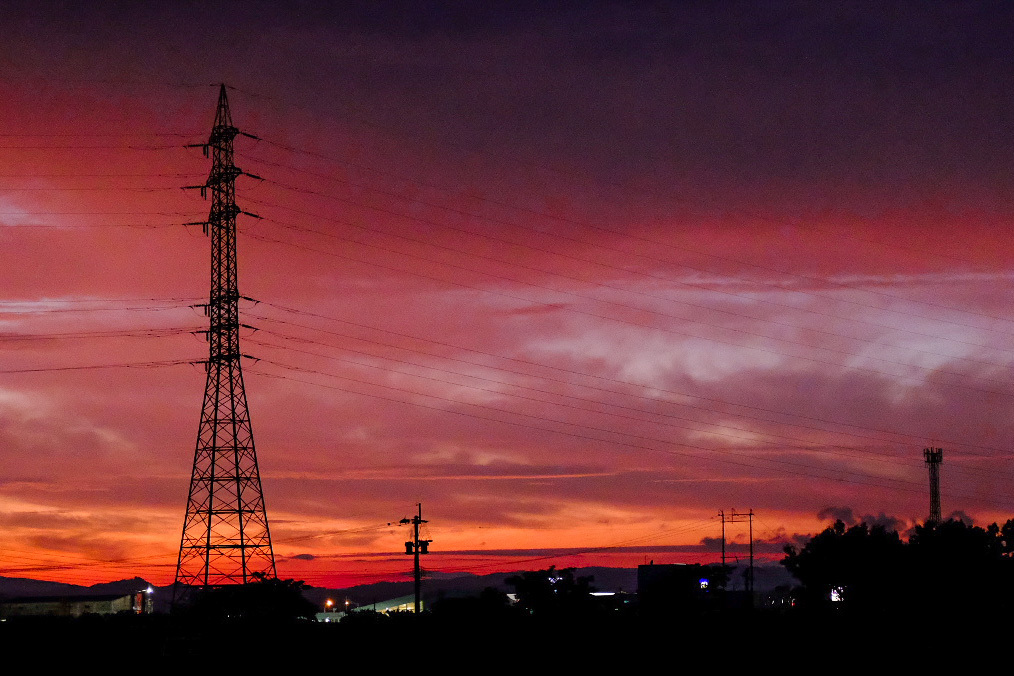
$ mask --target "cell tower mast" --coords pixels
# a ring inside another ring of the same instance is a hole
[[[941,510],[939,486],[939,468],[942,461],[943,451],[939,448],[926,448],[924,451],[924,457],[929,471],[930,493],[930,513],[927,522],[941,523]]]
[[[207,143],[198,145],[212,158],[212,167],[205,185],[195,186],[205,198],[211,191],[211,206],[207,221],[200,223],[211,239],[211,278],[209,302],[204,307],[210,323],[206,335],[209,346],[206,385],[174,586],[206,587],[247,583],[260,576],[277,576],[241,368],[240,352],[236,242],[236,217],[241,211],[235,204],[235,179],[244,172],[234,165],[233,141],[241,133],[232,122],[224,83],[220,91],[213,129]]]

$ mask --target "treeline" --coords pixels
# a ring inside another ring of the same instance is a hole
[[[902,613],[926,617],[941,614],[997,612],[1014,608],[1014,522],[1013,518],[1001,526],[995,523],[983,528],[953,520],[916,526],[905,541],[898,532],[862,523],[847,528],[841,520],[815,536],[801,548],[787,545],[782,563],[801,585],[792,591],[795,611],[822,610],[851,614]]]

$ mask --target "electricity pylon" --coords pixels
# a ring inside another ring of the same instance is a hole
[[[211,239],[211,280],[209,302],[203,306],[210,323],[206,335],[209,346],[206,386],[175,580],[177,591],[183,585],[198,587],[245,584],[259,577],[276,578],[276,570],[240,363],[239,324],[236,243],[236,217],[241,211],[235,204],[235,178],[244,173],[233,164],[233,141],[241,133],[232,122],[224,83],[220,91],[213,128],[208,142],[200,145],[213,164],[205,185],[195,186],[205,198],[211,191],[211,206],[207,221],[200,223]]]

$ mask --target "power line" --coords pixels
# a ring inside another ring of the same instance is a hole
[[[428,370],[507,386],[514,389],[532,391],[554,397],[582,402],[596,406],[640,413],[657,418],[665,418],[698,424],[703,427],[694,427],[657,420],[630,416],[612,411],[578,406],[507,392],[478,387],[482,391],[495,392],[518,399],[565,407],[618,418],[696,432],[707,433],[742,440],[752,440],[757,436],[778,440],[787,440],[801,445],[788,445],[780,443],[769,448],[776,452],[832,455],[854,460],[857,455],[863,455],[878,462],[907,465],[922,465],[916,461],[852,447],[842,450],[834,450],[820,447],[801,438],[722,423],[685,417],[662,411],[654,411],[542,389],[503,380],[455,371],[355,350],[346,347],[341,350],[378,358],[384,361],[412,365]],[[380,365],[277,345],[254,339],[249,339],[256,345],[339,361],[367,368],[384,370],[394,373],[445,383],[449,381]],[[329,346],[314,340],[289,336],[272,331],[263,329],[259,331],[297,342]],[[959,470],[995,475],[996,471],[958,466]],[[876,440],[882,443],[896,443],[873,437],[863,437],[854,433],[837,433]],[[836,434],[823,428],[810,428],[831,434]],[[745,436],[721,430],[732,430],[745,433]],[[476,386],[459,383],[452,384],[472,388]],[[624,394],[592,387],[601,391],[617,394]],[[503,372],[532,377],[514,371]]]
[[[58,366],[0,370],[4,374],[15,374],[44,372],[88,370],[122,368],[158,368],[182,365],[192,365],[200,363],[192,360],[158,360],[160,361],[136,362],[124,362],[108,364],[78,365]]]
[[[519,358],[506,356],[391,330],[316,313],[304,311],[269,302],[261,304],[290,313],[312,317],[444,347],[538,368],[592,379],[597,381],[641,389],[643,386],[637,383]],[[851,423],[810,416],[735,402],[683,391],[674,390],[652,386],[653,390],[683,399],[691,398],[699,401],[774,414],[815,422],[904,437],[916,443],[923,443],[925,434],[914,434],[864,426]],[[271,321],[306,329],[409,351],[414,350],[389,343],[373,341],[289,321],[254,314],[255,319]],[[951,446],[963,446],[1007,453],[1008,449],[974,444],[953,440],[941,440]],[[485,364],[429,353],[423,353],[445,359],[488,368],[496,368]],[[767,418],[757,418],[736,412],[735,417],[746,417],[776,424],[797,425]],[[556,379],[538,373],[535,377],[564,384],[577,385],[571,381]],[[714,408],[681,403],[677,405],[713,412]],[[853,434],[833,431],[823,427],[804,426],[808,429],[844,434]],[[614,390],[601,389],[600,391],[629,396],[628,392],[618,392]],[[513,371],[509,372],[533,378],[532,373]],[[593,389],[600,389],[593,386],[579,385]]]
[[[592,285],[623,293],[627,293],[707,311],[813,333],[871,344],[877,347],[889,347],[954,360],[964,361],[1006,369],[1006,365],[975,358],[904,347],[857,336],[849,336],[836,332],[750,315],[713,306],[704,305],[674,298],[600,282],[591,282]],[[509,267],[513,267],[587,284],[587,280],[553,271],[517,263],[459,248],[444,245],[320,215],[291,209],[300,213],[320,219],[332,221],[351,227],[422,245],[497,263]],[[451,230],[473,235],[511,246],[517,246],[618,271],[628,271],[627,269],[540,248],[478,233],[463,229],[447,226]],[[868,324],[881,328],[886,328],[918,336],[922,338],[931,338],[964,345],[1003,352],[1014,353],[1014,349],[990,346],[963,340],[921,332],[863,320],[854,320],[860,323]],[[263,219],[275,223],[289,229],[315,234],[362,246],[374,247],[404,255],[412,255],[371,244],[302,226],[292,224],[272,218]],[[636,273],[659,281],[670,282],[700,290],[733,296],[740,300],[750,299],[745,295],[707,288],[701,285],[688,285],[682,282],[644,273]],[[821,316],[848,321],[853,321],[817,311],[805,310]],[[689,320],[695,323],[718,328],[716,325],[698,320]],[[270,206],[270,203],[252,199],[254,203]],[[780,303],[773,303],[779,306],[789,308],[793,307]],[[772,338],[763,334],[749,334],[767,338]],[[445,264],[424,257],[423,260]],[[721,327],[727,330],[742,331],[739,329]],[[634,309],[644,309],[621,304],[620,305]],[[784,340],[782,342],[797,342]]]
[[[603,184],[628,194],[640,197],[656,197],[684,204],[694,204],[726,213],[730,211],[728,205],[715,199],[701,198],[692,193],[684,191],[677,195],[657,189],[645,188],[639,184],[625,184],[611,180],[603,180],[598,176],[570,169],[564,169],[559,165],[553,166],[543,165],[526,158],[511,156],[510,151],[497,153],[497,161],[512,161],[521,166],[533,167],[551,173],[576,179],[587,185],[599,186]],[[731,211],[742,216],[780,226],[807,227],[799,223],[800,219],[787,219],[761,213],[753,209],[734,207]],[[973,261],[949,254],[920,248],[920,253],[973,265]],[[749,262],[727,258],[712,251],[694,251],[698,254],[724,260],[730,260],[751,267],[761,267]],[[654,154],[647,148],[644,154],[656,161],[666,164],[672,164],[672,156]],[[845,231],[824,229],[825,232],[833,232],[837,238],[846,240],[853,239],[854,228]],[[445,143],[474,153],[474,150],[462,143],[450,138],[444,138]],[[878,244],[884,249],[915,249],[914,247],[898,246],[882,243]],[[1007,317],[989,316],[1007,322],[1014,321]],[[431,139],[416,136],[416,140],[426,143]],[[626,234],[609,229],[614,236]],[[344,101],[345,105],[354,107],[351,101]],[[783,273],[798,276],[793,273]]]
[[[833,318],[842,322],[864,324],[936,339],[990,349],[1004,349],[973,343],[935,334],[922,333],[903,326],[897,326],[846,316],[841,316],[809,308],[802,308],[780,302],[716,288],[710,285],[686,282],[626,267],[617,266],[535,246],[529,241],[514,241],[424,218],[381,207],[365,204],[361,201],[340,197],[317,191],[294,187],[271,179],[264,179],[269,183],[290,190],[314,195],[452,231],[505,244],[622,272],[655,280],[757,303],[774,306],[798,312]],[[714,273],[714,271],[695,267],[674,261],[647,254],[642,251],[635,252],[608,246],[555,232],[540,229],[511,221],[506,221],[430,202],[414,196],[410,197],[370,186],[351,183],[335,177],[296,168],[291,170],[319,176],[333,182],[345,182],[351,187],[362,188],[381,194],[447,211],[474,220],[480,220],[524,230],[543,236],[627,256],[631,256],[667,265],[675,265],[700,273]],[[1013,335],[1009,332],[989,327],[975,326],[897,309],[880,307],[845,298],[832,298],[804,289],[792,288],[792,293],[815,298],[854,305],[886,313],[918,318],[983,331]],[[252,201],[267,206],[275,206],[318,219],[334,222],[342,225],[441,248],[447,247],[347,221],[261,201]],[[786,287],[761,280],[745,280],[732,277],[730,280],[753,286],[758,284],[772,288],[779,292],[786,292]],[[327,233],[269,218],[280,225],[306,232],[343,239]],[[563,219],[546,214],[539,214],[547,217],[586,227],[592,227],[582,222]],[[880,293],[905,302],[923,302]],[[959,313],[968,311],[948,306],[945,308]],[[816,330],[809,327],[784,324],[805,330]],[[727,311],[707,306],[708,311],[721,312]],[[772,322],[767,319],[743,315],[759,321]],[[814,278],[804,278],[806,282],[821,282]],[[652,242],[660,246],[676,247],[658,242]],[[517,265],[499,259],[500,264]],[[480,256],[472,252],[464,251],[469,255]],[[626,234],[609,230],[616,235]],[[989,316],[992,320],[1003,318]],[[723,277],[728,277],[727,273],[722,272]]]
[[[920,378],[857,365],[849,365],[800,354],[793,354],[759,346],[744,344],[666,327],[649,325],[572,307],[561,307],[561,311],[689,338],[694,338],[751,351],[758,352],[850,370],[866,372],[896,380],[918,383],[924,382]],[[438,282],[443,284],[465,288],[530,304],[543,302],[506,292],[481,287],[348,256],[344,254],[315,248],[247,232],[245,236],[267,242],[280,244],[333,257],[360,263]],[[578,293],[549,287],[492,273],[484,270],[477,270],[447,262],[429,259],[421,255],[397,251],[373,244],[354,242],[360,245],[430,262],[447,267],[560,294],[612,305],[625,309],[672,319],[684,319],[660,311],[631,306],[612,301],[603,301]],[[906,368],[934,373],[941,372],[964,378],[963,374],[877,357],[863,356],[869,359]],[[957,382],[940,382],[940,386],[952,387],[1007,397],[1012,396],[1010,392],[967,385]],[[786,339],[770,337],[743,330],[731,329],[737,332],[795,345],[802,348],[812,349],[807,345]],[[811,348],[853,357],[861,356],[854,353],[828,348]]]
[[[23,333],[0,333],[0,342],[17,342],[63,340],[72,339],[112,338],[163,337],[191,334],[197,331],[197,327],[177,328],[161,328],[149,327],[114,330],[63,332],[27,334]]]
[[[605,439],[582,432],[577,432],[498,418],[401,399],[333,386],[256,369],[251,371],[269,377],[279,378],[378,399],[501,424],[552,433],[592,442],[628,448],[633,450],[687,457],[757,469],[776,471],[783,465],[795,466],[801,469],[781,469],[781,473],[814,478],[829,479],[833,481],[921,493],[923,489],[921,482],[886,478],[889,484],[865,479],[870,476],[849,470],[826,470],[795,462],[758,457],[727,448],[719,450],[682,442],[678,443],[630,433],[575,423],[473,403],[335,374],[286,364],[262,358],[261,362],[299,373],[320,375],[451,403],[515,416],[638,440],[654,442],[687,450],[676,450],[614,439]],[[951,496],[971,500],[983,500],[980,496],[951,494]],[[731,459],[730,455],[768,464],[762,465]],[[838,473],[837,477],[826,472]],[[813,469],[820,473],[805,470]]]

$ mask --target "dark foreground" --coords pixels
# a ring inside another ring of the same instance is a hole
[[[753,665],[835,672],[848,669],[932,665],[939,659],[959,659],[967,669],[1007,642],[1011,631],[1007,618],[898,616],[857,617],[834,613],[786,613],[743,611],[690,618],[582,617],[533,618],[403,616],[364,616],[349,622],[327,624],[304,621],[197,622],[163,615],[66,618],[13,618],[0,624],[0,648],[8,661],[19,656],[39,665],[70,664],[105,664],[161,669],[200,664],[245,669],[275,665],[297,666],[364,667],[415,671],[416,667],[430,667],[450,672],[527,670],[541,664],[601,672],[606,669],[658,665],[660,659],[670,669],[693,666],[728,669]]]

